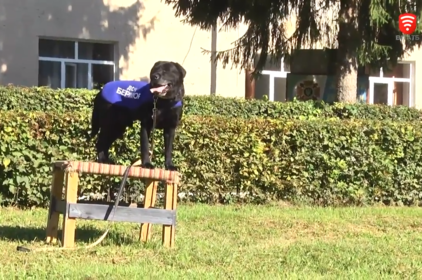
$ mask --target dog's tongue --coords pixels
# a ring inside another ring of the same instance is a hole
[[[167,85],[166,85],[159,87],[155,88],[151,88],[151,92],[154,93],[154,92],[158,93],[162,93],[167,87]]]

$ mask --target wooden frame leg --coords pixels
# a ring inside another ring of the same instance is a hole
[[[47,219],[46,242],[54,244],[57,242],[58,229],[59,219],[60,213],[55,211],[54,206],[54,201],[58,202],[62,200],[63,191],[64,175],[64,171],[56,169],[58,170],[53,170],[53,176],[52,183],[50,191],[50,200],[49,211]]]
[[[157,195],[158,181],[147,181],[147,186],[145,190],[144,207],[145,208],[150,208],[155,206],[156,200]],[[147,242],[150,238],[151,236],[152,224],[147,223],[143,223],[141,224],[140,233],[140,240],[143,242]]]
[[[178,192],[178,188],[177,184],[172,183],[168,183],[166,184],[165,193],[165,204],[164,209],[169,210],[176,210],[177,204]],[[166,247],[174,247],[175,239],[175,225],[163,225],[162,238],[163,245]]]
[[[70,248],[74,247],[75,239],[76,223],[76,219],[68,217],[67,211],[63,216],[63,224],[62,239],[62,243],[63,247]],[[79,180],[77,172],[65,172],[65,203],[76,203],[77,201],[78,182]]]

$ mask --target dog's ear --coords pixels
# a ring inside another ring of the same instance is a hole
[[[182,75],[182,76],[184,79],[186,75],[186,71],[179,63],[175,62],[173,63]]]

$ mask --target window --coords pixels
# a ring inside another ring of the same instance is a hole
[[[91,89],[95,87],[106,83],[115,79],[115,73],[116,67],[115,65],[114,44],[80,41],[72,41],[43,39],[39,38],[39,65],[38,86],[48,86],[52,88],[86,88]]]
[[[268,99],[271,101],[286,101],[286,81],[287,75],[290,71],[290,64],[288,60],[281,59],[280,61],[273,61],[269,58],[266,63],[262,72],[262,76],[257,79],[255,83],[255,95],[257,99],[263,98],[263,95],[267,95]]]
[[[368,103],[373,104],[403,105],[411,107],[414,103],[414,68],[414,62],[404,61],[400,61],[397,65],[376,69],[368,69],[370,85]]]

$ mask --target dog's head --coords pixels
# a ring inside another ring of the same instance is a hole
[[[186,74],[186,70],[179,64],[175,62],[161,61],[157,61],[154,65],[151,70],[150,75],[150,85],[151,91],[159,97],[165,99],[173,99],[178,97],[182,97],[183,85],[183,80]]]

